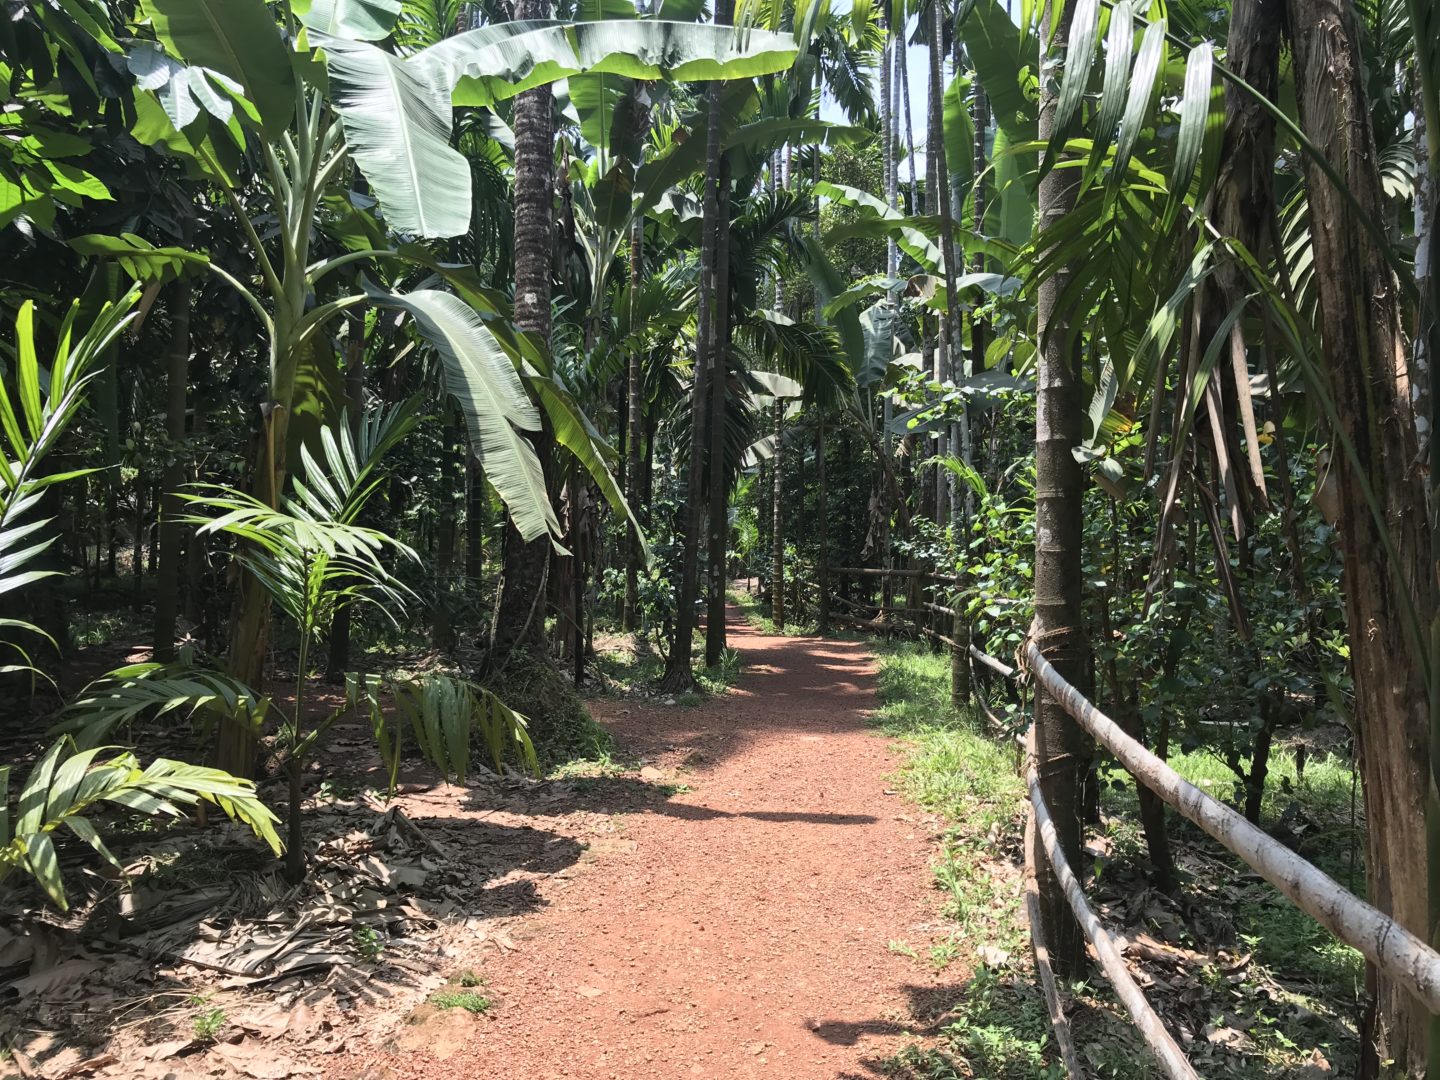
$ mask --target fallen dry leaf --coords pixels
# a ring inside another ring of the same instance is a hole
[[[266,1046],[250,1040],[245,1040],[236,1044],[218,1044],[211,1051],[237,1071],[256,1080],[287,1080],[292,1077],[318,1074],[319,1070],[310,1066],[305,1066],[276,1055]]]
[[[191,1039],[178,1039],[160,1043],[145,1047],[140,1050],[140,1055],[146,1059],[153,1061],[165,1061],[178,1055],[196,1045],[195,1040]]]
[[[65,990],[78,988],[85,978],[101,968],[99,961],[76,957],[17,979],[7,985],[23,998],[33,995],[43,996]]]

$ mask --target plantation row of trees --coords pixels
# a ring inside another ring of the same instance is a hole
[[[247,778],[278,769],[289,781],[288,871],[305,874],[304,762],[337,718],[359,710],[394,776],[401,728],[447,774],[465,771],[473,731],[496,760],[550,761],[570,751],[595,629],[624,631],[665,656],[663,689],[679,692],[725,656],[725,584],[734,571],[760,577],[775,622],[827,625],[918,600],[830,582],[828,568],[863,565],[953,574],[963,633],[1000,655],[1033,634],[1057,667],[1156,751],[1202,741],[1231,764],[1237,804],[1256,819],[1275,741],[1334,726],[1364,782],[1368,895],[1422,938],[1436,931],[1433,745],[1436,536],[1429,359],[1435,350],[1436,15],[1424,0],[1026,2],[764,3],[384,0],[46,0],[19,8],[0,33],[10,99],[0,157],[6,316],[0,571],[14,679],[60,670],[102,610],[129,607],[147,619],[155,661],[86,685],[34,683],[28,735],[60,726],[20,791],[25,812],[0,822],[6,860],[64,898],[48,838],[61,826],[108,854],[84,812],[100,798],[136,809],[208,800],[281,843]],[[1042,698],[1035,719],[1045,791],[1072,857],[1094,806],[1094,755],[1056,705]],[[124,724],[141,746],[156,716],[195,717],[209,768],[166,765],[165,788],[108,789],[96,777],[147,777],[137,760],[95,752]],[[1373,978],[1365,1069],[1419,1075],[1429,1046],[1424,1009]],[[1156,884],[1178,888],[1162,806],[1140,797]],[[1051,882],[1046,927],[1060,965],[1079,969],[1081,943]],[[424,647],[439,660],[417,675],[394,657]],[[929,90],[911,100],[917,59]]]

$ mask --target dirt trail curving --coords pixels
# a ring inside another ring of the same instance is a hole
[[[764,636],[732,614],[730,638],[745,660],[739,690],[695,709],[602,700],[594,708],[625,749],[691,789],[625,818],[619,836],[593,846],[581,873],[563,889],[546,891],[547,907],[510,929],[518,948],[488,955],[480,969],[497,1006],[439,1060],[422,1046],[346,1062],[347,1075],[381,1077],[665,1080],[674,1076],[806,1080],[880,1076],[879,1062],[897,1047],[936,990],[918,963],[886,948],[893,939],[923,940],[937,915],[926,869],[930,837],[918,814],[890,789],[894,745],[867,728],[866,713],[874,707],[873,666],[862,643]]]

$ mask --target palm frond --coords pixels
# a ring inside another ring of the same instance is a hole
[[[59,908],[68,907],[53,835],[64,828],[91,846],[99,856],[118,869],[122,868],[85,813],[102,802],[149,814],[181,817],[183,807],[206,801],[252,829],[278,855],[282,849],[274,814],[259,800],[252,781],[237,778],[218,770],[159,758],[144,768],[133,754],[123,752],[103,758],[109,747],[79,749],[69,737],[56,741],[36,763],[19,795],[12,833],[8,794],[9,766],[0,767],[0,882],[17,869],[32,876]]]

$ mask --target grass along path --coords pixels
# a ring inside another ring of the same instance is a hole
[[[1086,891],[1112,928],[1156,944],[1169,962],[1133,962],[1131,967],[1202,1076],[1316,1080],[1353,1071],[1363,967],[1359,955],[1330,936],[1186,822],[1171,815],[1171,830],[1185,882],[1179,899],[1149,889],[1141,870],[1145,856],[1132,783],[1121,770],[1102,768],[1102,829],[1090,832],[1094,872]],[[910,1041],[887,1065],[888,1074],[908,1080],[1019,1080],[1062,1075],[1054,1060],[1045,1009],[1031,964],[1023,908],[1023,792],[1014,751],[949,706],[949,660],[911,642],[872,642],[879,661],[877,724],[909,745],[899,780],[905,795],[942,816],[949,826],[932,862],[933,882],[944,898],[945,925],[931,938],[896,941],[890,946],[934,972],[971,971],[927,1035]],[[1293,756],[1282,751],[1273,758],[1262,820],[1338,880],[1363,889],[1363,879],[1350,859],[1361,836],[1353,816],[1353,773],[1340,758],[1311,759],[1300,779]],[[1082,1058],[1095,1077],[1158,1078],[1126,1017],[1097,973],[1095,983],[1072,986],[1070,1015]],[[1224,799],[1230,795],[1235,777],[1215,753],[1199,749],[1170,759],[1177,771]]]

